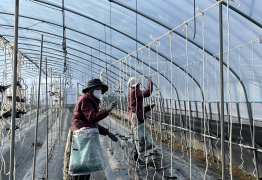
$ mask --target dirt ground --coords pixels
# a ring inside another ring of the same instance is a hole
[[[232,166],[232,170],[233,176],[234,177],[240,180],[256,180],[256,178],[250,175],[245,173],[240,169],[236,166]],[[206,162],[206,156],[205,152],[199,149],[197,149],[191,148],[192,155],[194,158],[204,162]],[[218,158],[214,157],[214,158],[210,155],[208,153],[208,158],[209,165],[210,165],[214,168],[220,170],[222,169],[222,164],[220,160]],[[188,154],[189,156],[189,147],[186,146],[179,142],[175,139],[173,139],[173,143],[172,144],[173,148],[178,149]],[[147,127],[151,135],[151,132],[153,136],[160,140],[161,139],[161,135],[159,132],[158,134],[158,129],[156,126],[153,132],[152,133],[150,127]],[[171,146],[171,139],[167,137],[162,134],[162,138],[162,142]],[[229,174],[230,174],[230,168],[229,164],[226,164],[226,173]],[[118,115],[111,113],[111,115],[118,119],[121,119],[121,117]],[[127,119],[122,118],[122,121],[123,120],[128,121]],[[262,180],[262,178],[259,179]]]
[[[233,176],[234,177],[240,180],[256,180],[256,178],[250,175],[246,174],[240,169],[236,166],[232,166],[232,170]],[[197,159],[201,161],[206,162],[206,156],[205,152],[199,149],[197,149],[191,148],[192,156]],[[209,165],[210,165],[214,168],[220,170],[222,169],[222,165],[221,161],[218,160],[218,158],[214,157],[214,160],[211,155],[208,154],[208,159]],[[174,139],[172,144],[174,148],[178,149],[188,154],[189,156],[189,147],[186,146],[182,144],[175,139]],[[162,142],[163,142],[170,145],[168,146],[171,146],[171,139],[166,137],[162,135]],[[155,131],[152,134],[153,136],[159,139],[161,139],[161,134]],[[226,164],[226,173],[229,174],[230,174],[230,168],[229,164]],[[149,131],[151,132],[150,128]]]

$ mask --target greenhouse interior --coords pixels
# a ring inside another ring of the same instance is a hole
[[[183,0],[177,1],[163,0],[3,0],[0,6],[0,102],[1,106],[0,119],[0,144],[1,180],[31,180],[39,179],[62,180],[155,180],[162,179],[197,180],[249,180],[262,179],[262,112],[262,62],[262,19],[262,0]]]

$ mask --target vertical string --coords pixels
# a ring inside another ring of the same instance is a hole
[[[143,53],[143,49],[140,50],[141,52],[142,68],[142,74],[141,78],[142,80],[141,84],[142,82],[142,87],[144,87],[144,77],[145,79],[144,72],[144,62]],[[146,122],[144,122],[144,140],[145,138],[146,140],[146,135],[145,131],[146,133],[146,127],[147,129],[146,124]],[[145,153],[143,154],[147,155],[147,141],[145,140]],[[146,173],[147,171],[146,180],[148,176],[148,166],[146,162]],[[143,101],[142,105],[143,103],[143,108],[145,103],[144,100],[144,94],[142,94]],[[143,118],[145,114],[144,108],[142,110],[143,114]]]
[[[161,109],[160,94],[161,93],[159,87],[160,89],[160,79],[159,64],[159,48],[161,43],[160,43],[159,39],[156,40],[157,42],[156,50],[157,54],[157,70],[158,86],[158,106],[159,116],[158,116],[160,124],[159,129],[160,127],[160,132],[161,136],[160,139],[161,137],[160,141],[161,157],[161,167],[163,167],[163,157],[162,142],[162,116]]]
[[[119,61],[118,65],[119,81],[119,88],[120,104],[120,117],[121,127],[123,127],[123,116],[122,101],[122,94],[121,96],[122,90],[122,82],[121,84],[122,78],[122,61]],[[121,161],[122,163],[124,159],[124,155],[122,147],[122,142],[120,141],[121,150],[122,154],[122,161]],[[123,134],[123,130],[125,129],[121,128],[121,134]],[[120,135],[120,131],[119,133],[118,135]],[[117,131],[116,134],[117,135]]]
[[[180,127],[184,127],[182,121],[182,109],[181,111],[182,108],[180,104],[179,108],[180,106],[180,113],[179,111],[180,117]],[[180,70],[179,72],[180,67],[178,67],[178,73],[179,87],[179,91],[181,91],[180,82]],[[181,129],[180,128],[180,133],[181,141],[180,139],[181,145],[182,143],[183,145],[183,140],[182,142],[183,138],[182,139],[183,135],[183,132],[185,132]],[[182,157],[184,157],[184,146],[182,145],[182,153],[183,153]],[[179,106],[180,103],[180,100],[177,101]]]
[[[194,139],[193,148],[194,152],[193,156],[197,155],[196,154],[196,147],[194,146],[196,146],[195,131],[195,118],[193,115],[193,132],[194,130],[193,135],[193,141]],[[194,83],[192,78],[192,97],[194,97],[194,88],[193,83]],[[194,78],[194,65],[192,62],[192,75]],[[196,111],[197,107],[195,106],[198,104],[194,103],[195,107],[195,114],[199,113]],[[192,101],[190,102],[195,102],[193,101]],[[192,142],[192,137],[191,140]],[[195,97],[194,99],[196,99]]]
[[[217,120],[216,123],[217,130],[215,131],[217,132],[216,135],[217,139],[215,144],[215,148],[216,148],[218,154],[217,159],[218,157],[217,166],[218,167],[219,167],[220,155],[220,150],[219,152],[218,147],[217,145],[219,141],[219,126],[218,124],[219,120]],[[217,91],[218,87],[217,86],[217,64],[215,61],[215,87],[216,99],[217,100],[215,101],[219,101],[217,95],[218,94]],[[219,106],[218,102],[216,104],[217,107],[219,107]],[[219,113],[219,112],[220,111],[216,112]],[[214,56],[213,58],[215,58]]]
[[[148,59],[149,67],[148,65],[149,71],[149,76],[151,76],[150,72],[151,68],[151,64],[150,59],[151,61],[150,56],[151,48],[151,44],[149,44],[148,47]],[[151,133],[151,137],[153,137],[152,131],[153,132],[152,126],[153,124],[153,112],[151,109],[150,114],[151,123],[150,125]],[[149,97],[149,104],[151,107],[152,103],[152,97]],[[153,138],[152,139],[152,149],[153,151],[154,143]],[[152,88],[150,83],[150,89]],[[151,78],[153,79],[153,74]]]
[[[173,153],[173,112],[172,103],[170,103],[170,114],[171,130],[171,148],[170,153],[171,155],[170,159],[171,158],[170,162],[171,166],[170,168],[171,178],[173,175],[173,161],[172,157]],[[173,63],[172,56],[172,32],[170,32],[170,39],[169,37],[170,41],[170,71],[171,75],[170,80],[170,91],[171,99],[170,97],[171,101],[173,97],[173,90],[172,92],[173,87],[172,89],[171,84],[173,82],[172,67],[172,61]]]
[[[252,120],[253,122],[253,137],[252,141],[255,142],[255,124],[254,120],[255,114],[255,110],[254,112],[255,106],[254,102],[255,100],[255,93],[254,95],[255,89],[254,90],[255,86],[254,82],[255,84],[254,80],[255,81],[254,69],[255,71],[254,66],[254,45],[255,41],[252,41],[252,74],[253,78],[252,76],[253,80],[253,114],[252,112],[253,116]],[[254,177],[256,177],[256,176],[255,172],[259,170],[257,169],[256,165],[256,161],[255,156],[254,154],[253,160],[253,162],[255,166],[253,173]],[[253,153],[255,154],[257,153]]]
[[[232,168],[232,118],[231,120],[232,114],[231,116],[232,110],[231,99],[231,95],[229,85],[229,75],[230,67],[229,62],[230,64],[229,60],[230,48],[230,31],[229,14],[229,0],[227,0],[227,28],[228,38],[228,42],[227,59],[227,88],[228,94],[230,105],[230,114],[229,118],[230,124],[230,129],[229,146],[230,146],[229,149],[230,168],[230,176],[231,180],[233,179]]]
[[[135,64],[135,77],[137,78],[136,74],[137,72],[137,64],[138,54],[139,53],[135,52],[134,56]],[[137,8],[138,8],[137,4],[137,0],[136,1],[136,49],[137,51],[137,44],[138,46],[137,41]],[[139,127],[139,122],[137,117],[136,116],[137,123],[136,121],[137,129],[137,137],[139,140],[139,132],[138,132],[139,130],[138,125]],[[137,92],[135,89],[136,106],[136,112],[135,112],[137,116],[138,109],[137,108],[137,96],[136,92]],[[137,152],[138,154],[138,158],[139,160],[140,152]],[[137,165],[138,165],[136,162],[136,167],[137,169]],[[142,107],[143,109],[143,104]],[[139,145],[140,147],[140,142]]]
[[[189,63],[188,50],[188,25],[186,22],[186,28],[185,26],[186,30],[186,55],[187,61],[186,70],[187,74],[186,79],[186,86],[187,92],[188,98],[187,96],[188,101],[187,104],[188,102],[189,118],[188,120],[189,124],[189,147],[190,163],[190,180],[192,179],[192,165],[191,161],[192,163],[191,154],[191,122],[190,109],[191,111],[190,107],[190,103],[189,105],[190,101],[189,89],[188,78],[188,73],[189,75],[188,70],[189,72],[188,67]],[[186,116],[187,118],[187,115]],[[186,121],[187,123],[187,120]]]
[[[128,58],[129,64],[129,77],[132,77],[131,70],[131,64],[130,59],[131,61],[131,57],[129,54]],[[132,103],[131,96],[131,92],[129,96],[130,97],[129,100],[128,104],[130,105],[131,108],[131,101]],[[131,126],[132,126],[132,112],[133,114],[132,109],[130,109],[131,113],[131,121],[130,119]],[[134,153],[135,155],[134,151],[132,151],[132,157],[134,157]],[[132,144],[133,147],[132,147],[134,150],[135,146],[134,148],[135,144]],[[134,134],[134,132],[132,128],[132,127],[131,128],[133,132],[132,133]],[[132,88],[130,87],[129,87],[130,89]],[[135,138],[134,141],[136,140]],[[129,174],[129,171],[128,172]]]
[[[203,52],[202,50],[203,54],[203,72],[202,76],[203,86],[203,95],[204,93],[203,102],[203,113],[204,129],[204,145],[206,161],[206,167],[204,177],[205,180],[206,178],[206,176],[208,168],[209,163],[208,162],[208,158],[206,139],[206,110],[205,106],[206,108],[206,104],[205,87],[205,44],[204,27],[205,27],[204,24],[204,13],[200,11],[199,7],[198,9],[202,15],[201,17],[202,19],[202,34]]]
[[[242,46],[240,46],[239,49],[239,74],[240,78],[239,85],[240,87],[241,85],[240,81],[242,81],[241,64],[241,50]],[[242,135],[243,123],[243,119],[240,113],[240,123],[241,121],[240,128],[240,143],[241,145],[243,140],[244,140]],[[240,157],[242,162],[241,163],[238,167],[240,169],[241,169],[245,166],[242,165],[244,165],[243,152],[243,147],[241,146],[240,145],[241,153]],[[240,97],[239,104],[238,108],[239,106],[239,111],[240,111],[242,99],[242,91],[240,91]]]

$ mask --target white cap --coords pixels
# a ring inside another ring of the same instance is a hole
[[[127,85],[129,87],[134,87],[139,83],[139,79],[135,78],[136,77],[132,77],[128,80]]]

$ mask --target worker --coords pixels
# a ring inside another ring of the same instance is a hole
[[[128,80],[127,85],[130,89],[128,93],[128,108],[129,112],[128,119],[131,123],[132,133],[133,129],[139,125],[143,124],[146,120],[146,113],[150,111],[155,105],[155,104],[150,105],[143,107],[143,98],[147,98],[148,97],[152,94],[153,90],[153,84],[151,78],[152,77],[148,77],[147,89],[143,91],[140,90],[140,86],[139,79],[135,78],[136,77],[132,77]],[[133,155],[133,159],[141,164],[144,164],[138,158],[138,154],[134,141],[134,133],[133,136],[133,145],[132,149]],[[135,115],[136,117],[133,116]]]
[[[88,82],[88,86],[84,89],[82,90],[83,94],[83,95],[79,97],[76,103],[73,114],[73,120],[70,128],[71,132],[71,139],[72,137],[72,133],[75,131],[80,129],[84,127],[94,128],[98,128],[99,134],[103,135],[107,135],[110,139],[116,142],[118,140],[110,131],[97,123],[107,117],[112,110],[117,105],[116,101],[114,101],[105,109],[99,110],[100,97],[103,94],[108,90],[108,86],[104,84],[99,80],[101,79],[93,79]],[[82,175],[77,177],[73,177],[77,180],[89,180],[91,174],[87,175]]]

